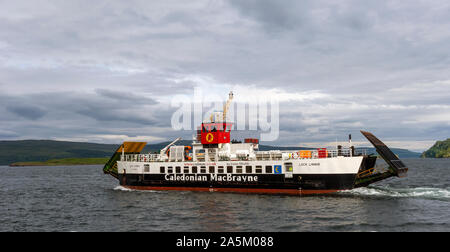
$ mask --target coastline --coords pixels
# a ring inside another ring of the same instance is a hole
[[[66,165],[64,166],[75,165],[102,165],[106,163],[109,159],[110,158],[65,158],[63,159],[54,159],[46,161],[42,161],[22,162],[17,162],[9,164],[10,167],[37,166],[61,166]]]

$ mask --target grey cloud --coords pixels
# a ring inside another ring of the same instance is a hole
[[[147,132],[160,136],[191,135],[191,132],[175,132],[170,129],[170,117],[173,112],[168,103],[175,94],[192,94],[193,87],[202,84],[206,91],[220,95],[222,85],[254,85],[255,91],[274,88],[287,92],[304,92],[314,89],[329,96],[324,99],[317,99],[310,102],[294,102],[283,104],[280,125],[282,131],[278,142],[282,144],[310,140],[318,141],[357,130],[360,126],[379,132],[383,138],[438,138],[448,133],[448,126],[441,120],[416,122],[418,114],[436,116],[440,113],[432,108],[446,108],[450,100],[448,85],[439,82],[449,80],[450,7],[446,1],[414,1],[402,2],[374,1],[271,1],[261,0],[231,1],[200,1],[193,3],[165,1],[84,1],[42,1],[38,2],[20,1],[5,2],[0,11],[0,75],[2,91],[0,105],[2,124],[3,135],[25,135],[39,138],[99,134],[141,135]],[[210,87],[195,80],[183,80],[185,76],[206,77],[216,81]]]
[[[245,16],[249,16],[262,23],[267,30],[271,32],[286,30],[296,29],[304,25],[307,19],[306,14],[310,4],[309,1],[286,1],[278,2],[267,0],[253,0],[245,1],[233,0],[229,2],[235,6]]]
[[[139,104],[143,104],[152,105],[157,104],[157,103],[154,99],[147,97],[134,94],[130,92],[119,91],[115,91],[106,89],[96,89],[96,93],[102,96],[116,100],[119,102],[127,101]]]
[[[7,107],[6,105],[6,110],[19,116],[28,119],[32,120],[36,120],[42,118],[46,113],[47,112],[38,107],[33,106],[21,105],[8,105]]]
[[[0,138],[3,139],[16,138],[20,136],[20,135],[13,131],[1,130],[0,131]]]
[[[120,134],[125,135],[130,134],[134,134],[132,130],[123,132],[123,128],[133,128],[137,130],[148,127],[157,127],[166,126],[170,119],[170,114],[168,114],[169,118],[160,118],[156,120],[153,111],[160,105],[152,99],[132,93],[125,93],[126,98],[113,96],[109,96],[117,93],[107,90],[102,90],[102,94],[78,92],[76,93],[62,92],[44,93],[18,96],[10,95],[1,95],[0,104],[14,103],[19,104],[23,103],[36,104],[36,107],[26,106],[5,106],[6,110],[36,122],[32,124],[24,124],[12,117],[7,117],[7,114],[2,113],[0,119],[6,123],[2,125],[4,132],[21,132],[23,136],[32,135],[36,138],[41,138],[38,134],[49,134],[48,137],[54,137],[59,132],[66,132],[67,136],[77,134],[88,133],[95,134]],[[135,97],[140,98],[140,102],[135,101]],[[42,118],[45,113],[45,120]],[[109,95],[104,96],[105,93]]]

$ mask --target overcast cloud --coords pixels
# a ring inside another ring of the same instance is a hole
[[[172,130],[169,120],[176,109],[170,106],[172,97],[178,94],[193,96],[195,86],[202,89],[205,95],[216,95],[225,99],[230,90],[234,90],[236,101],[241,103],[249,94],[276,95],[280,100],[280,138],[271,145],[304,145],[315,146],[344,140],[352,132],[354,141],[362,145],[366,143],[359,133],[360,129],[369,130],[394,147],[423,150],[432,145],[434,141],[450,137],[450,1],[321,1],[215,0],[193,1],[38,1],[1,1],[0,18],[0,139],[51,139],[114,143],[127,139],[157,142],[171,139],[179,135],[189,140],[193,132]]]

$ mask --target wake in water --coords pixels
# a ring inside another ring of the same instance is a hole
[[[134,192],[154,193],[164,193],[164,191],[150,190],[137,190],[124,187],[119,185],[120,186],[116,186],[113,190],[117,191]]]
[[[377,196],[388,197],[411,198],[421,198],[443,200],[450,200],[450,188],[434,188],[428,187],[406,188],[394,188],[387,186],[372,186],[370,187],[353,189],[353,190],[341,192],[341,194],[347,194],[365,196]]]
[[[450,188],[434,188],[428,187],[406,188],[394,188],[387,186],[371,186],[351,190],[338,192],[338,194],[345,195],[370,196],[390,197],[405,198],[421,198],[441,200],[450,200]],[[117,186],[113,189],[117,191],[136,192],[143,192],[160,193],[164,193],[161,191],[151,190],[143,191],[126,188],[122,186]]]
[[[127,188],[126,188],[122,186],[117,186],[113,189],[115,190],[124,191],[134,191],[134,190]]]

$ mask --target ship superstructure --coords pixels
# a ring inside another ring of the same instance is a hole
[[[303,149],[259,151],[259,140],[255,138],[247,138],[242,141],[231,141],[230,135],[233,124],[227,121],[227,112],[233,98],[233,93],[231,92],[223,110],[212,114],[208,122],[203,122],[197,131],[191,146],[175,145],[181,138],[176,139],[157,153],[141,153],[146,143],[138,142],[124,142],[105,166],[103,171],[117,178],[122,186],[133,189],[144,190],[176,190],[237,192],[252,193],[297,194],[306,194],[329,193],[364,186],[389,177],[396,176],[400,177],[406,174],[407,168],[382,142],[369,132],[361,131],[376,148],[378,153],[390,166],[384,170],[374,169],[377,156],[368,154],[366,150],[356,149],[352,146],[346,148],[339,146],[334,149],[321,148],[308,150]]]

